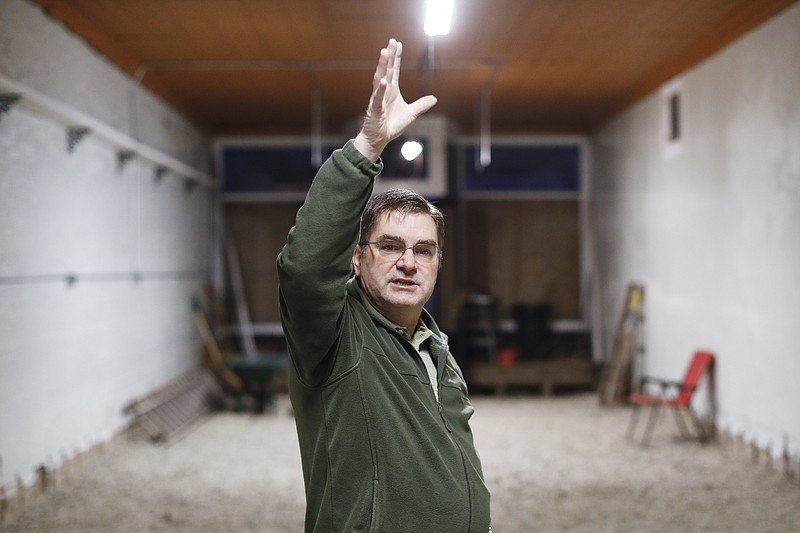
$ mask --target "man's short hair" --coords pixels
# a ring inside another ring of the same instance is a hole
[[[401,214],[427,214],[433,218],[437,231],[437,243],[441,251],[444,243],[445,231],[444,215],[438,208],[422,196],[412,191],[404,189],[391,189],[374,196],[369,200],[361,217],[360,242],[368,240],[378,221],[384,213],[397,212]]]

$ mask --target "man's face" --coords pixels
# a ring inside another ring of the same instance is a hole
[[[412,317],[418,318],[423,307],[430,297],[434,289],[441,260],[438,255],[430,262],[420,261],[409,248],[396,260],[381,256],[375,244],[362,247],[357,246],[353,256],[353,262],[356,274],[360,277],[361,286],[373,305],[385,316],[397,324],[408,327],[407,321]],[[438,244],[436,224],[430,215],[422,213],[403,214],[396,212],[387,212],[380,217],[371,235],[361,240],[372,242],[390,239],[403,243],[403,247],[410,247],[419,244]]]

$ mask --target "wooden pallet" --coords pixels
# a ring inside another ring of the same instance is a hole
[[[578,356],[566,356],[537,361],[518,362],[508,366],[503,366],[493,363],[474,363],[470,366],[467,379],[469,386],[490,388],[497,394],[504,394],[512,387],[539,387],[544,395],[552,395],[557,386],[595,386],[597,379],[596,367],[589,358]]]

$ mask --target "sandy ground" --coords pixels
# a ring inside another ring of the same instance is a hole
[[[600,407],[594,394],[554,397],[473,397],[476,410],[473,426],[492,498],[494,532],[800,532],[800,486],[717,446],[675,441],[677,430],[672,418],[662,417],[649,449],[632,446],[623,438],[629,414],[628,409]],[[118,443],[22,511],[5,529],[10,532],[33,531],[84,532],[302,532],[304,506],[303,485],[294,425],[286,398],[280,397],[277,415],[223,413],[207,418],[177,442],[159,446],[137,437]]]

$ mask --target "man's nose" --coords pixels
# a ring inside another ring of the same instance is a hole
[[[403,268],[416,268],[416,259],[412,248],[407,248],[398,259],[397,262],[398,267]]]

